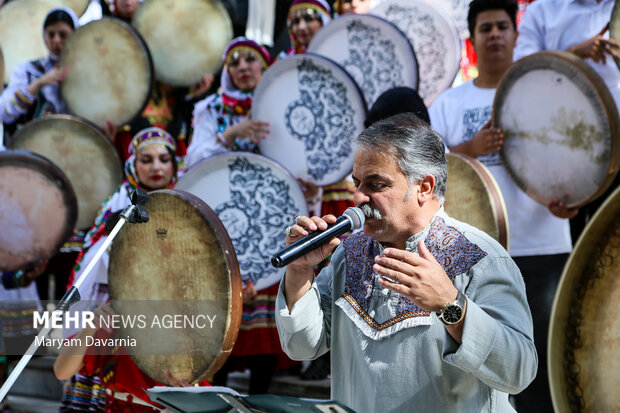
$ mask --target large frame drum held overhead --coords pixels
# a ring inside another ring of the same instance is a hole
[[[112,194],[122,182],[123,172],[120,158],[115,148],[110,140],[101,129],[86,121],[70,115],[51,115],[44,117],[38,118],[26,124],[13,135],[7,146],[11,148],[27,150],[45,157],[58,166],[69,179],[78,199],[78,217],[76,225],[78,229],[87,230],[92,224],[102,203]]]
[[[422,0],[385,0],[369,12],[384,18],[397,26],[407,37],[413,48],[418,63],[420,76],[418,93],[424,100],[427,107],[445,90],[452,86],[460,66],[461,50],[461,44],[454,20],[442,9],[430,2]]]
[[[43,23],[48,12],[53,8],[51,3],[41,0],[20,0],[11,2],[0,7],[0,47],[3,52],[5,64],[3,82],[8,84],[13,71],[18,65],[27,61],[34,60],[48,55],[43,36]]]
[[[485,165],[473,158],[458,153],[446,153],[448,164],[448,176],[444,207],[447,214],[452,217],[480,229],[495,239],[507,250],[509,249],[509,227],[507,209],[500,189],[495,179]]]
[[[227,11],[219,0],[145,0],[136,11],[131,23],[140,33],[147,44],[152,56],[156,77],[163,82],[175,86],[190,86],[198,83],[206,73],[215,74],[222,66],[222,55],[233,36],[232,23]]]
[[[392,88],[400,86],[406,86],[417,90],[419,83],[419,68],[414,51],[406,36],[393,24],[381,17],[369,14],[363,15],[347,14],[334,20],[317,32],[308,46],[308,52],[324,56],[341,65],[355,80],[363,92],[369,108],[382,93]]]
[[[18,150],[0,151],[0,229],[0,271],[14,271],[25,268],[36,263],[39,258],[50,258],[73,233],[78,212],[76,196],[68,179],[58,167],[48,160],[30,152]]]
[[[78,17],[83,15],[86,11],[89,5],[90,0],[44,0],[51,4],[55,7],[64,7],[72,9]]]
[[[616,354],[620,345],[620,319],[618,315],[620,306],[620,187],[608,197],[582,232],[567,261],[554,299],[548,337],[548,366],[551,394],[555,412],[608,412],[617,411],[620,405],[620,360]]]
[[[126,124],[142,112],[150,97],[153,75],[153,70],[149,50],[137,31],[128,24],[119,19],[109,17],[105,17],[79,28],[67,40],[60,57],[59,67],[68,68],[68,72],[60,87],[62,96],[71,112],[100,126],[109,121],[118,126]]]
[[[205,159],[189,168],[176,184],[176,188],[190,192],[202,199],[214,210],[227,230],[235,249],[243,281],[251,280],[258,291],[280,282],[284,270],[274,268],[270,263],[271,256],[284,247],[285,236],[284,229],[293,222],[296,215],[308,215],[308,210],[305,198],[298,182],[287,170],[277,163],[263,156],[242,152],[232,152]]]
[[[119,333],[121,337],[127,336],[136,340],[136,346],[128,350],[139,368],[153,379],[163,383],[169,383],[163,370],[168,370],[177,378],[196,383],[212,375],[224,364],[232,349],[240,326],[242,309],[242,285],[234,249],[224,227],[213,211],[197,197],[186,192],[175,190],[157,190],[149,193],[146,209],[149,216],[149,222],[125,226],[114,240],[110,253],[108,276],[111,305],[118,314],[135,314],[136,309],[148,313],[149,318],[162,312],[160,319],[167,315],[195,316],[192,310],[206,308],[200,315],[211,315],[216,321],[216,328],[199,328],[187,326],[183,328],[142,328],[138,325],[124,326]]]
[[[265,139],[259,142],[260,153],[280,163],[296,177],[311,181],[320,186],[332,184],[341,180],[351,172],[353,163],[352,139],[363,131],[367,108],[363,95],[353,78],[339,65],[327,58],[314,54],[308,53],[276,61],[263,75],[254,92],[252,107],[252,119],[269,123],[270,132]]]
[[[554,198],[564,202],[569,208],[578,207],[591,201],[604,192],[612,182],[620,166],[620,121],[617,108],[610,92],[603,80],[586,62],[570,53],[558,51],[546,51],[531,55],[517,61],[504,76],[497,89],[493,105],[493,126],[501,129],[506,137],[499,156],[510,175],[521,189],[537,201],[546,206]]]

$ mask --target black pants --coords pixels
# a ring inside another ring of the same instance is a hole
[[[525,283],[527,297],[533,319],[535,345],[538,355],[538,372],[533,382],[522,392],[514,396],[517,411],[521,413],[539,412],[548,413],[553,411],[549,385],[547,366],[547,343],[551,312],[554,298],[568,254],[559,254],[557,255],[550,255],[523,257],[513,257],[523,276]]]

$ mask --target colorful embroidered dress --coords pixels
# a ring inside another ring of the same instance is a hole
[[[68,113],[68,109],[61,96],[59,86],[52,84],[43,86],[35,97],[26,90],[30,84],[52,70],[58,63],[60,57],[50,53],[48,57],[22,63],[15,68],[11,74],[8,86],[4,90],[0,98],[0,118],[4,124],[10,126],[8,132],[12,132],[16,127],[33,119],[49,114]],[[72,30],[78,29],[79,23],[74,11],[65,7],[51,9],[46,16],[46,21],[52,14],[63,13],[69,23],[73,25]],[[42,33],[45,37],[45,26]]]
[[[0,108],[2,115],[2,121],[7,125],[14,125],[26,123],[30,120],[49,114],[68,113],[68,109],[60,94],[60,88],[56,85],[44,85],[36,96],[31,95],[27,89],[28,85],[54,68],[58,61],[58,57],[51,55],[47,57],[23,63],[16,67],[11,75],[9,84],[2,94],[0,101]]]
[[[115,145],[122,159],[126,160],[129,156],[129,147],[132,137],[140,130],[150,127],[158,127],[167,131],[175,138],[178,156],[185,156],[187,149],[187,140],[191,123],[191,115],[194,101],[185,99],[189,89],[184,87],[174,87],[155,81],[148,101],[142,113],[128,124],[121,127],[118,131],[115,138]]]
[[[192,137],[185,160],[188,167],[189,167],[206,158],[232,150],[237,151],[258,152],[258,146],[248,138],[236,138],[231,149],[222,144],[222,133],[232,125],[242,122],[248,115],[251,108],[253,91],[242,91],[235,86],[225,66],[221,76],[221,89],[216,93],[197,103],[194,108],[192,124],[193,130]],[[233,40],[226,49],[223,59],[226,63],[232,55],[239,51],[253,51],[262,62],[263,70],[267,69],[270,63],[269,55],[266,50],[254,42],[244,38],[240,37]]]
[[[150,407],[121,401],[105,395],[106,389],[131,393],[135,390],[141,399],[148,398],[142,390],[141,384],[151,384],[155,383],[137,368],[128,355],[117,353],[108,356],[85,355],[84,360],[85,368],[70,380],[63,383],[63,394],[61,411],[78,411],[86,406],[92,411],[98,412],[135,411],[153,411]],[[68,288],[76,281],[97,252],[107,237],[107,232],[112,228],[106,228],[107,223],[113,215],[131,204],[130,196],[133,190],[140,187],[135,162],[138,151],[148,145],[157,144],[163,145],[173,152],[177,149],[174,140],[170,134],[158,128],[148,128],[139,132],[132,140],[129,157],[125,163],[125,173],[127,178],[102,206],[86,237],[69,282]],[[107,287],[107,276],[109,256],[106,251],[95,266],[87,279],[80,288],[81,301],[86,302],[105,302],[109,297]],[[63,330],[64,337],[68,337],[78,332],[77,331]],[[177,168],[184,166],[182,160],[176,158]],[[175,175],[169,187],[173,187],[177,179]],[[116,373],[116,380],[110,380],[110,374]],[[177,175],[182,172],[177,169]]]

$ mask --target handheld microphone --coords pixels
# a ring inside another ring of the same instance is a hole
[[[356,207],[350,207],[345,210],[343,215],[337,219],[335,223],[328,225],[326,230],[312,233],[283,249],[272,256],[271,261],[272,265],[277,268],[281,268],[285,266],[317,248],[327,243],[334,238],[344,234],[350,230],[360,229],[363,225],[365,217],[362,211]]]

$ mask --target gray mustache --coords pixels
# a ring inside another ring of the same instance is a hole
[[[363,213],[367,218],[382,219],[382,215],[378,209],[366,203],[358,206],[358,207]]]

